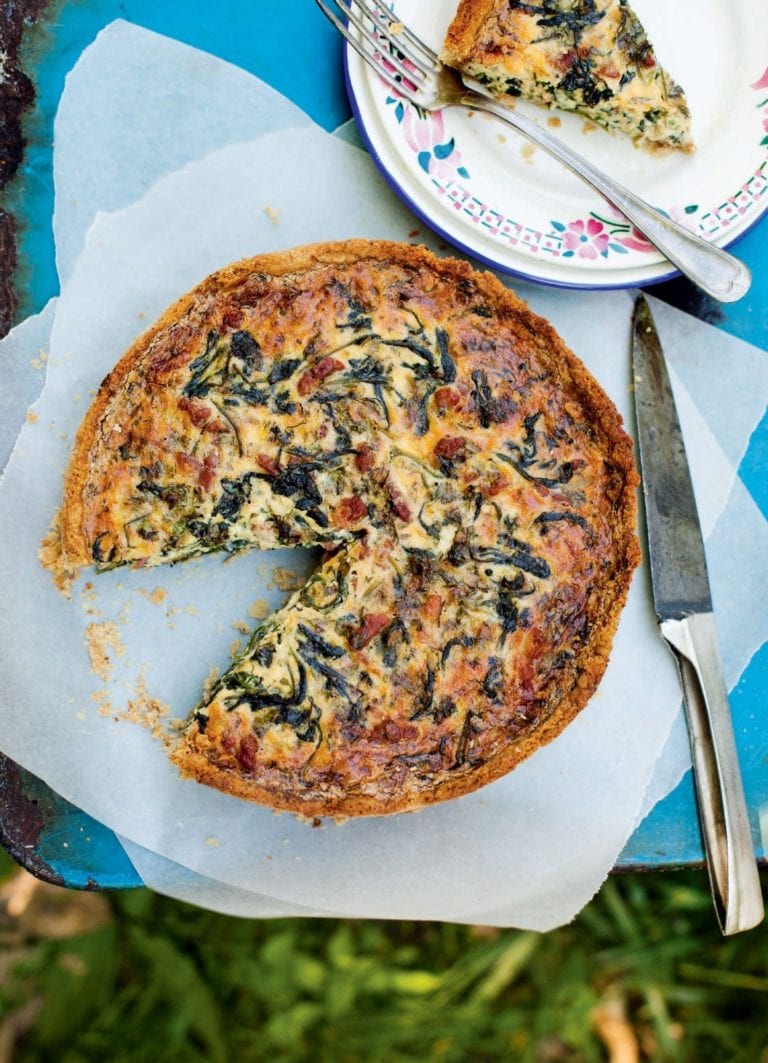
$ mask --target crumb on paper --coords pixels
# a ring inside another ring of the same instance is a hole
[[[305,582],[305,577],[288,568],[277,566],[272,570],[270,583],[268,585],[268,589],[276,588],[282,591],[293,591],[302,587]]]
[[[497,133],[497,141],[501,144],[505,144],[507,141],[507,136],[501,133]]]
[[[206,845],[212,847],[218,847],[220,844],[219,839],[215,837],[208,837],[204,840]]]
[[[236,639],[231,642],[229,649],[229,653],[230,657],[237,657],[240,655],[242,648],[242,643],[240,639]]]
[[[277,225],[279,222],[279,210],[269,205],[264,207],[264,212],[267,217],[272,224]]]
[[[246,635],[250,632],[251,628],[245,621],[237,620],[232,622],[231,626],[235,630],[242,634]]]
[[[113,659],[110,653],[119,657],[124,655],[125,648],[120,638],[116,624],[112,621],[101,621],[89,624],[86,630],[86,642],[91,664],[91,669],[103,682],[107,682],[111,676],[113,665]]]
[[[552,128],[559,128],[562,123],[560,118],[556,116],[552,116],[547,119],[547,124]]]
[[[404,31],[405,27],[404,23],[401,21],[394,21],[389,24],[389,32],[394,35],[400,34]]]
[[[176,726],[176,721],[170,721],[168,705],[149,695],[143,672],[137,678],[134,697],[128,700],[126,709],[118,709],[111,700],[107,690],[95,691],[90,697],[96,702],[100,716],[112,716],[115,722],[126,722],[138,724],[151,732],[152,737],[161,741],[168,748],[176,741],[171,731],[180,729]]]
[[[521,149],[520,155],[526,163],[530,164],[533,162],[536,150],[536,146],[533,144],[525,144]]]
[[[260,598],[251,603],[248,609],[248,615],[253,618],[260,620],[266,618],[269,614],[270,610],[268,602],[264,599]]]
[[[115,710],[109,698],[109,694],[105,689],[91,693],[91,698],[96,704],[99,714],[103,716],[110,716],[114,714]]]
[[[164,588],[159,586],[150,591],[143,588],[139,590],[139,594],[144,597],[150,602],[155,605],[160,605],[167,599],[167,590]]]
[[[408,237],[412,239],[420,235],[420,231],[418,228],[412,230],[408,233]]]
[[[28,424],[37,424],[39,419],[38,415],[33,411],[29,410],[27,414],[26,419]]]
[[[34,369],[38,370],[42,369],[45,364],[48,360],[48,355],[46,351],[42,349],[38,349],[38,357],[30,359],[30,363]]]
[[[594,123],[588,120],[585,120],[583,125],[582,132],[584,134],[588,134],[598,129],[598,126]]]
[[[67,564],[63,551],[59,513],[57,512],[52,521],[49,532],[42,541],[38,553],[38,557],[42,566],[49,571],[56,587],[66,598],[70,598],[72,585],[76,578],[77,572],[76,568]]]

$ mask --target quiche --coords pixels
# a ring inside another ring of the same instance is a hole
[[[657,151],[693,151],[689,109],[682,89],[659,64],[642,24],[626,0],[539,0],[533,4],[520,0],[462,0],[448,30],[442,60],[468,74],[509,103],[516,96],[544,106],[575,111],[609,131],[627,134],[640,147]]]
[[[206,553],[311,545],[324,550],[318,568],[284,606],[255,627],[245,647],[196,706],[170,756],[184,775],[243,798],[309,816],[390,814],[466,793],[502,775],[560,732],[588,700],[600,680],[637,556],[633,449],[612,403],[551,327],[492,276],[410,245],[352,240],[260,256],[221,269],[176,303],[134,344],[102,384],[78,434],[66,479],[60,523],[64,559],[72,566],[150,566],[177,562]]]

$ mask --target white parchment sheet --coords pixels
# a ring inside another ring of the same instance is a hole
[[[140,672],[150,693],[183,716],[195,702],[210,665],[226,666],[236,622],[249,622],[248,608],[256,599],[280,600],[270,574],[276,555],[250,553],[226,563],[215,557],[153,572],[116,571],[93,579],[94,591],[63,600],[37,562],[37,548],[57,507],[71,440],[93,390],[133,338],[171,301],[220,265],[246,255],[314,240],[364,236],[404,239],[419,225],[387,189],[365,154],[306,123],[215,150],[173,172],[177,158],[157,168],[154,150],[173,129],[175,100],[189,112],[183,86],[199,52],[119,24],[104,33],[89,52],[103,51],[91,70],[123,70],[123,82],[109,96],[128,112],[143,92],[130,60],[151,42],[155,63],[175,90],[153,116],[144,175],[166,173],[140,200],[112,214],[99,214],[82,241],[92,213],[79,204],[74,222],[83,252],[73,247],[51,334],[46,385],[22,430],[0,488],[0,569],[4,590],[0,660],[2,749],[126,839],[130,854],[150,885],[237,915],[318,914],[473,921],[547,929],[570,919],[597,889],[636,823],[657,760],[680,702],[673,664],[657,634],[644,569],[635,579],[606,676],[595,698],[563,736],[506,778],[473,795],[420,813],[313,828],[181,780],[146,730],[101,715],[91,695],[105,688],[118,709],[132,696]],[[677,394],[702,510],[728,680],[732,683],[765,637],[768,624],[759,593],[768,555],[765,523],[744,489],[733,491],[734,466],[763,410],[768,374],[763,353],[654,302],[664,343],[675,365]],[[516,286],[561,332],[628,417],[630,404],[628,356],[630,297],[625,293],[561,293]],[[113,619],[126,648],[106,686],[90,672],[83,634],[87,623]],[[80,80],[79,109],[69,105],[69,129],[57,123],[57,137],[90,134],[89,110],[103,106],[95,84]],[[57,166],[57,238],[66,239],[69,170]],[[39,359],[16,332],[0,355],[17,346],[12,364]],[[657,788],[660,793],[684,771],[685,757],[677,758]],[[307,553],[280,551],[280,565],[312,565]],[[94,181],[93,204],[108,202]],[[719,386],[727,363],[729,388]],[[98,157],[92,144],[82,157]],[[222,81],[219,106],[228,98]]]

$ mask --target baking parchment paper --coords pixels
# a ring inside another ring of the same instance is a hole
[[[83,625],[108,617],[115,620],[127,649],[108,688],[116,709],[132,694],[142,664],[148,689],[183,713],[195,701],[209,664],[227,664],[232,620],[247,620],[248,604],[270,595],[267,557],[251,554],[224,564],[214,557],[174,570],[102,575],[77,606],[60,598],[34,560],[38,543],[56,506],[71,437],[93,388],[131,340],[169,301],[218,265],[245,254],[317,239],[364,235],[405,239],[415,225],[359,152],[311,127],[232,146],[159,181],[139,204],[96,220],[57,308],[45,391],[24,428],[0,492],[1,568],[6,588],[0,678],[6,693],[0,714],[5,750],[86,810],[144,848],[210,879],[195,885],[196,902],[243,911],[243,891],[262,895],[260,914],[285,914],[296,905],[323,913],[493,922],[544,929],[569,919],[596,889],[633,827],[649,777],[680,700],[673,668],[657,634],[642,572],[635,581],[608,673],[596,698],[565,734],[512,775],[471,797],[413,815],[315,829],[176,779],[157,744],[138,728],[102,717],[90,696],[103,686],[90,674],[82,636]],[[686,432],[690,431],[696,484],[711,488],[702,500],[705,524],[714,524],[734,471],[723,449],[740,454],[762,408],[744,413],[743,395],[722,439],[717,381],[727,357],[730,375],[743,373],[752,393],[765,394],[764,361],[754,349],[694,322],[701,331],[698,358],[686,358],[676,389]],[[528,288],[533,308],[548,315],[625,411],[628,406],[628,319],[631,303],[627,294],[544,293]],[[731,681],[764,638],[758,601],[750,614],[748,599],[765,567],[765,524],[748,496],[722,515],[724,545],[709,553],[718,608],[735,575],[732,535],[749,527],[745,548],[755,579],[740,592],[732,647],[723,646]],[[661,334],[671,353],[678,315],[673,311]],[[178,70],[181,45],[169,48],[169,75]],[[699,409],[687,397],[703,378]],[[160,606],[152,592],[159,586],[169,593]]]

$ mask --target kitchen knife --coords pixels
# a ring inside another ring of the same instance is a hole
[[[647,302],[642,295],[636,301],[633,325],[633,362],[635,406],[654,604],[662,635],[675,655],[681,679],[689,735],[700,824],[715,908],[723,933],[728,936],[754,927],[763,919],[764,909],[738,760],[735,740],[719,654],[705,554],[685,448],[663,353]]]

